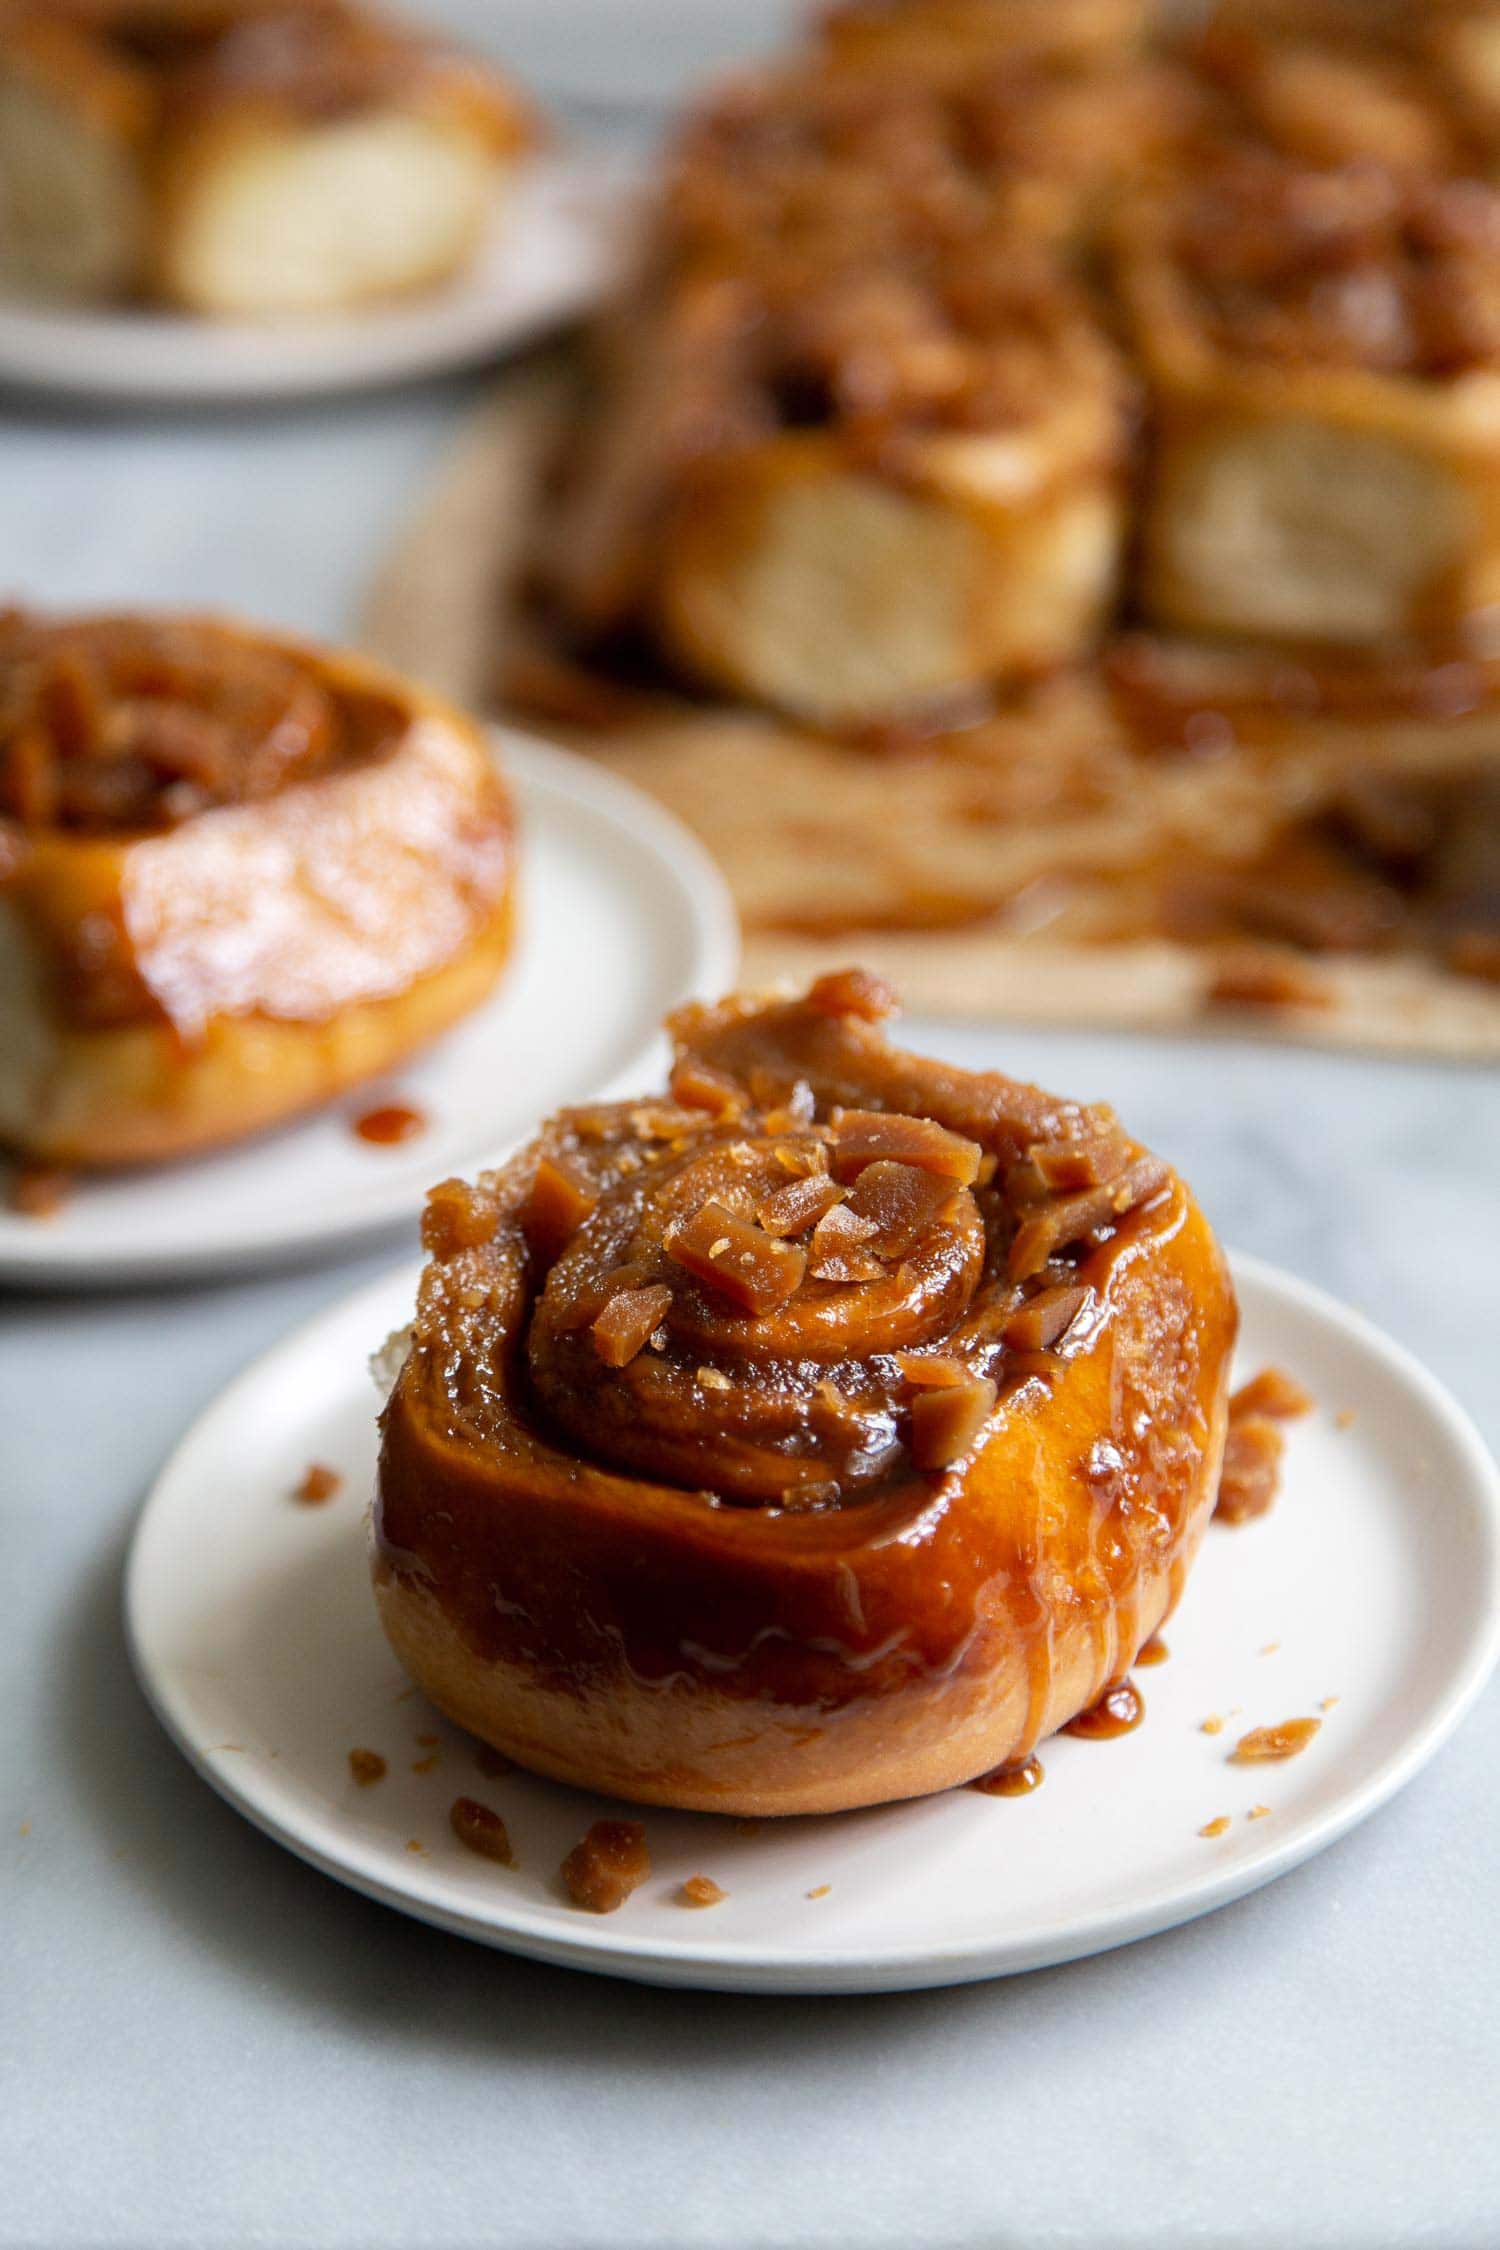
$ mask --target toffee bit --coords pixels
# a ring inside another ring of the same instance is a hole
[[[411,1772],[418,1774],[425,1774],[436,1769],[440,1761],[440,1753],[432,1751],[412,1763]]]
[[[1269,1816],[1272,1808],[1264,1803],[1251,1806],[1246,1817],[1250,1820],[1257,1820]]]
[[[972,1371],[966,1361],[951,1355],[901,1352],[894,1355],[903,1378],[912,1385],[921,1388],[947,1389],[961,1386],[971,1379]]]
[[[1228,1762],[1239,1764],[1282,1761],[1299,1754],[1307,1748],[1320,1729],[1322,1722],[1318,1718],[1301,1717],[1254,1729],[1241,1737]]]
[[[1111,1182],[1054,1198],[1024,1218],[1013,1239],[1006,1266],[1011,1281],[1026,1281],[1057,1253],[1102,1228],[1114,1226],[1132,1210],[1154,1197],[1170,1180],[1169,1168],[1156,1157],[1142,1154]]]
[[[838,1203],[828,1210],[813,1231],[809,1252],[809,1270],[815,1279],[847,1283],[867,1282],[883,1277],[882,1261],[865,1244],[876,1232],[876,1222],[853,1211],[847,1204]]]
[[[1270,1510],[1278,1496],[1285,1441],[1281,1425],[1264,1414],[1235,1414],[1232,1404],[1214,1517],[1232,1526],[1258,1519]]]
[[[756,1317],[781,1308],[796,1293],[806,1270],[806,1254],[794,1244],[772,1238],[712,1200],[668,1234],[665,1245],[668,1256],[702,1283],[726,1297],[736,1309]]]
[[[1311,1413],[1315,1404],[1312,1395],[1285,1370],[1272,1366],[1263,1369],[1233,1393],[1230,1402],[1231,1416],[1261,1415],[1276,1420],[1296,1419]]]
[[[291,1496],[302,1505],[320,1505],[341,1491],[344,1479],[339,1472],[321,1463],[312,1463],[307,1469]]]
[[[1055,1285],[1036,1292],[1002,1322],[1000,1332],[1002,1341],[1012,1349],[1023,1351],[1049,1351],[1064,1339],[1092,1299],[1092,1290],[1084,1285]]]
[[[847,1190],[824,1173],[813,1172],[791,1180],[765,1198],[756,1209],[756,1219],[763,1231],[774,1238],[801,1236],[824,1218],[845,1196]]]
[[[900,1006],[895,991],[885,979],[869,971],[856,967],[827,973],[816,979],[807,993],[807,1004],[814,1012],[833,1017],[851,1016],[871,1023],[893,1016]]]
[[[1216,1736],[1223,1732],[1226,1721],[1221,1715],[1213,1714],[1201,1721],[1200,1730],[1207,1735]]]
[[[470,1796],[460,1796],[453,1802],[449,1817],[451,1830],[459,1842],[472,1852],[497,1864],[513,1868],[517,1864],[504,1820],[491,1808]]]
[[[830,1161],[837,1177],[855,1178],[868,1164],[888,1159],[936,1174],[961,1187],[975,1183],[983,1151],[978,1144],[929,1119],[888,1112],[847,1109],[834,1114]]]
[[[643,1824],[631,1820],[608,1819],[595,1822],[563,1862],[560,1879],[572,1903],[584,1910],[600,1914],[616,1911],[650,1875],[651,1865]]]
[[[686,1878],[678,1889],[678,1904],[693,1908],[708,1908],[724,1901],[729,1894],[711,1878],[700,1874]]]
[[[696,1057],[684,1056],[678,1060],[672,1071],[669,1086],[674,1100],[683,1107],[704,1110],[721,1119],[739,1117],[749,1104],[746,1089],[725,1071]]]
[[[920,1390],[910,1406],[910,1447],[915,1468],[929,1472],[945,1470],[972,1449],[996,1403],[997,1387],[991,1378],[967,1375],[963,1384]]]
[[[383,1779],[388,1771],[387,1761],[380,1753],[364,1748],[355,1748],[348,1753],[348,1763],[353,1780],[359,1787],[369,1787]]]
[[[590,1327],[590,1334],[595,1350],[606,1366],[617,1369],[626,1366],[645,1346],[672,1305],[672,1291],[664,1284],[622,1289],[610,1297]]]
[[[865,1167],[850,1197],[850,1211],[875,1224],[867,1246],[880,1258],[893,1261],[910,1255],[933,1228],[951,1216],[959,1190],[952,1180],[910,1164],[881,1159]]]
[[[1354,1426],[1356,1418],[1355,1411],[1351,1408],[1343,1408],[1335,1416],[1335,1426],[1340,1432],[1345,1432]]]
[[[59,1215],[69,1201],[72,1190],[72,1176],[63,1169],[36,1164],[17,1166],[10,1176],[7,1197],[8,1207],[18,1215],[39,1220],[49,1220]]]
[[[545,1155],[539,1158],[528,1198],[521,1215],[521,1228],[532,1255],[545,1270],[554,1264],[581,1225],[592,1214],[598,1200],[594,1192],[560,1162]]]
[[[810,1890],[805,1894],[809,1900],[819,1900],[831,1894],[832,1884],[825,1883]]]
[[[701,1366],[696,1370],[695,1379],[701,1387],[720,1392],[730,1392],[733,1387],[731,1378],[718,1369],[710,1366]]]
[[[1231,1825],[1231,1816],[1219,1816],[1206,1823],[1197,1833],[1202,1838],[1212,1839],[1220,1837],[1228,1831]]]
[[[1320,1700],[1319,1709],[1326,1713],[1338,1705],[1341,1699],[1339,1695],[1332,1695]]]
[[[446,1261],[465,1250],[479,1247],[493,1239],[498,1219],[497,1206],[475,1186],[459,1178],[446,1179],[429,1191],[421,1222],[422,1246],[439,1261]]]

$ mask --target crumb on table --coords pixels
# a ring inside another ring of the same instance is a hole
[[[388,1769],[386,1759],[378,1752],[363,1748],[354,1748],[348,1754],[348,1763],[354,1781],[361,1787],[368,1787],[384,1778]]]

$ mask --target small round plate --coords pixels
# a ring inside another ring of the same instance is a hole
[[[500,1154],[551,1108],[650,1073],[666,1012],[691,996],[715,997],[734,982],[739,943],[733,908],[718,873],[694,839],[650,799],[583,759],[503,731],[496,740],[517,800],[522,836],[520,931],[514,955],[492,997],[454,1030],[377,1085],[356,1090],[298,1123],[215,1154],[170,1166],[77,1179],[58,1215],[43,1220],[0,1209],[0,1283],[76,1287],[231,1273],[327,1252],[414,1218],[431,1183]],[[356,1118],[389,1100],[408,1104],[426,1120],[425,1128],[400,1145],[370,1146],[353,1129]]]
[[[653,1876],[617,1914],[599,1919],[568,1905],[556,1882],[561,1859],[594,1818],[623,1808],[520,1773],[485,1779],[472,1740],[437,1717],[402,1677],[376,1622],[367,1579],[364,1526],[376,1445],[366,1354],[409,1315],[415,1271],[397,1272],[309,1325],[240,1378],[196,1425],[160,1478],[136,1532],[127,1578],[127,1623],[137,1671],[163,1723],[203,1776],[250,1819],[314,1865],[376,1899],[483,1942],[558,1963],[660,1984],[810,1994],[935,1986],[998,1976],[1088,1954],[1154,1933],[1240,1897],[1333,1842],[1414,1776],[1473,1702],[1495,1659],[1500,1611],[1500,1475],[1462,1411],[1418,1363],[1354,1313],[1271,1268],[1240,1258],[1241,1376],[1273,1360],[1310,1386],[1319,1411],[1290,1430],[1284,1491],[1271,1516],[1236,1530],[1213,1526],[1168,1637],[1170,1660],[1137,1675],[1148,1709],[1139,1731],[1107,1744],[1059,1737],[1043,1747],[1044,1786],[1019,1801],[966,1791],[862,1813],[764,1823],[645,1810]],[[520,1865],[514,1872],[473,1857],[449,1834],[448,1810],[458,1795],[474,1795],[504,1816]],[[1289,1763],[1240,1767],[1227,1760],[1243,1730],[1305,1714],[1323,1722],[1309,1749]],[[319,1508],[290,1497],[314,1460],[341,1472],[343,1489]],[[676,1888],[701,1872],[729,1894],[711,1910],[683,1909]],[[386,1778],[358,1788],[348,1762],[354,1748],[385,1758]]]
[[[171,405],[269,401],[326,394],[431,376],[519,348],[587,310],[603,294],[618,270],[639,179],[639,164],[614,153],[588,150],[537,158],[522,168],[497,201],[495,224],[473,260],[446,284],[388,305],[328,315],[246,321],[105,308],[55,308],[0,302],[0,383],[84,399]]]

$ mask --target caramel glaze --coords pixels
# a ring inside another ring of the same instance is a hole
[[[1045,1777],[1044,1768],[1034,1754],[1021,1759],[1010,1761],[988,1774],[976,1778],[969,1786],[981,1793],[992,1796],[1010,1798],[1028,1795],[1040,1787]]]
[[[1098,1701],[1080,1713],[1062,1729],[1064,1733],[1088,1740],[1115,1739],[1134,1730],[1140,1725],[1145,1714],[1144,1702],[1132,1681],[1126,1679],[1110,1687]]]
[[[1046,1264],[1086,1292],[1086,1310],[1049,1351],[1009,1349],[997,1335],[1020,1291],[1007,1278],[1019,1231],[999,1192],[1036,1143],[1077,1143],[1114,1121],[993,1074],[974,1075],[898,1053],[873,1023],[807,1001],[687,1009],[673,1023],[680,1060],[727,1082],[728,1114],[645,1103],[569,1113],[502,1172],[435,1196],[413,1345],[386,1411],[374,1528],[377,1579],[430,1592],[478,1659],[517,1664],[552,1688],[604,1708],[616,1681],[670,1698],[688,1686],[775,1709],[800,1741],[875,1703],[938,1740],[1002,1680],[1028,1751],[1049,1708],[1056,1634],[1086,1616],[1093,1664],[1079,1701],[1104,1689],[1177,1596],[1211,1502],[1235,1309],[1219,1250],[1182,1186],[1161,1168],[1145,1201]],[[663,1330],[621,1370],[603,1367],[583,1324],[608,1270],[653,1282],[664,1223],[738,1172],[757,1198],[768,1147],[817,1137],[839,1103],[915,1112],[981,1144],[997,1182],[956,1190],[950,1214],[878,1281],[804,1286],[779,1313],[733,1318],[711,1294],[678,1286]],[[998,1401],[969,1457],[933,1474],[913,1471],[893,1354],[935,1345],[996,1382]],[[598,1200],[549,1272],[528,1248],[522,1224],[543,1157],[567,1166]],[[1154,1613],[1139,1617],[1140,1587],[1151,1570]]]
[[[1153,1634],[1142,1646],[1137,1653],[1134,1664],[1139,1667],[1150,1667],[1165,1662],[1170,1654],[1170,1650],[1158,1634]]]
[[[359,1002],[387,998],[443,967],[506,912],[516,858],[511,808],[477,737],[401,683],[354,659],[204,619],[99,618],[51,625],[12,615],[0,619],[0,911],[14,910],[47,968],[55,1008],[70,1024],[95,1031],[164,1023],[188,1046],[200,1045],[217,1015],[320,1024]],[[114,770],[132,783],[123,823],[111,819],[98,782]],[[37,735],[33,679],[40,666],[48,673],[40,706],[51,734]],[[27,798],[45,750],[52,779],[40,801]],[[195,781],[167,761],[190,744]]]

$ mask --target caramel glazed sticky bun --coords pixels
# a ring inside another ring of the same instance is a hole
[[[1215,1499],[1237,1308],[1221,1251],[1181,1180],[1126,1136],[1110,1111],[901,1053],[884,1035],[893,996],[870,975],[849,970],[820,980],[802,999],[740,997],[679,1012],[669,1096],[562,1112],[502,1171],[433,1190],[418,1311],[385,1414],[372,1548],[377,1599],[389,1639],[412,1677],[447,1715],[534,1770],[634,1800],[752,1814],[815,1813],[939,1791],[1013,1760],[1100,1699],[1174,1605]]]

